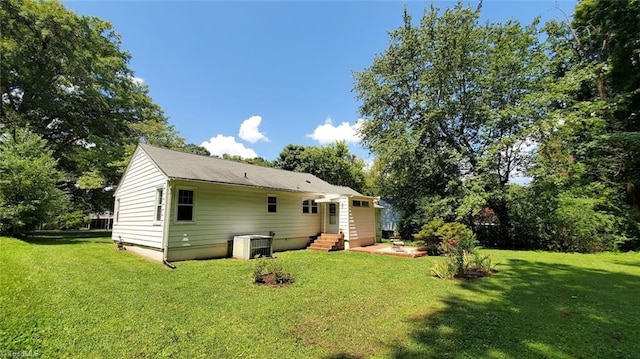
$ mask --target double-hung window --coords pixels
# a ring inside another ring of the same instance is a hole
[[[277,197],[275,196],[270,195],[268,196],[267,197],[267,212],[270,213],[277,213]]]
[[[317,214],[318,212],[318,206],[315,200],[305,199],[302,202],[302,212],[306,214]]]
[[[162,218],[163,200],[163,188],[158,188],[156,191],[156,197],[155,208],[154,221],[157,222],[161,222]]]
[[[115,214],[114,219],[114,223],[118,223],[119,221],[120,203],[120,198],[116,198],[114,209]]]
[[[194,221],[194,190],[188,190],[180,189],[178,190],[177,207],[177,211],[176,220],[180,222],[190,222]]]

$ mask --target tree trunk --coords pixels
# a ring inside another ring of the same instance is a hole
[[[510,249],[515,249],[515,244],[513,240],[510,235],[510,229],[511,225],[507,207],[507,203],[502,199],[489,199],[488,203],[490,208],[491,208],[499,221],[498,242],[501,248]]]

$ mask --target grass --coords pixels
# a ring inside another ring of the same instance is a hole
[[[252,285],[253,262],[230,259],[178,262],[176,271],[115,248],[108,238],[73,238],[52,234],[25,241],[0,237],[0,357],[23,356],[85,358],[108,357],[190,358],[207,357],[277,358],[289,357],[344,358],[375,357],[412,358],[633,358],[640,352],[640,253],[566,254],[536,252],[486,251],[498,264],[498,275],[470,281],[450,281],[431,278],[430,269],[437,257],[410,259],[350,252],[291,251],[277,254],[285,269],[295,275],[294,285],[276,288]]]

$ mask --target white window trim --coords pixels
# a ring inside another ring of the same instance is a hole
[[[318,204],[314,199],[308,198],[304,198],[303,196],[301,203],[302,206],[301,209],[303,215],[318,215],[319,213],[319,209]],[[309,201],[307,206],[309,211],[308,212],[304,212],[304,201]],[[315,210],[317,211],[313,212],[313,208],[317,209]]]
[[[191,187],[177,187],[175,193],[175,199],[173,204],[174,212],[175,212],[174,219],[174,224],[191,224],[196,223],[197,203],[198,201],[196,200],[197,196],[197,192],[195,188]],[[185,220],[178,220],[179,192],[180,190],[191,191],[193,192],[192,216],[192,220],[189,221]]]
[[[120,199],[118,196],[115,200],[114,211],[114,222],[112,223],[116,224],[120,222],[119,220],[120,208]]]
[[[164,210],[166,201],[165,199],[166,191],[164,187],[157,187],[155,194],[156,194],[155,199],[153,211],[153,221],[154,225],[161,225],[164,218]],[[160,217],[158,220],[157,212],[160,206]],[[161,192],[161,197],[158,196],[159,192]],[[160,198],[160,204],[158,202]]]
[[[271,194],[267,194],[266,199],[266,205],[265,210],[267,214],[277,214],[278,212],[278,208],[279,204],[278,195]],[[274,197],[276,202],[275,203],[275,211],[273,212],[269,211],[269,199],[270,197]]]

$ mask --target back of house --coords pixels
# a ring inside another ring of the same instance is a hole
[[[115,199],[112,239],[155,260],[175,261],[182,260],[227,257],[231,255],[234,236],[263,235],[272,236],[273,251],[306,248],[314,238],[324,233],[342,235],[346,248],[367,245],[375,243],[377,225],[375,211],[376,198],[362,195],[350,188],[332,185],[310,174],[257,166],[171,150],[141,144],[135,151],[114,195]]]

